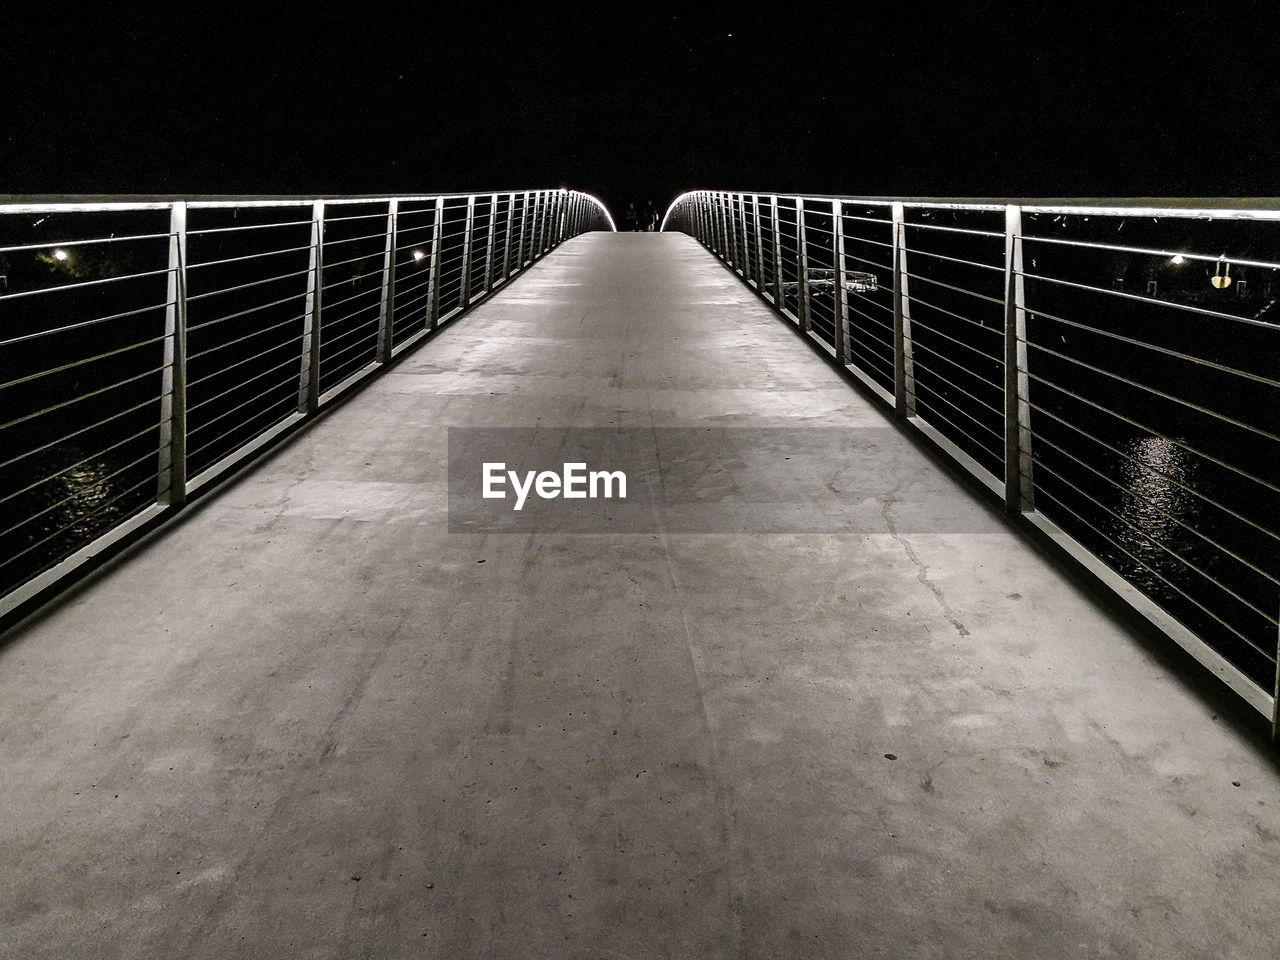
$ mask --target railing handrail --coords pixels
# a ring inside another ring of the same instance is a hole
[[[1083,215],[1162,216],[1215,219],[1220,218],[1270,220],[1280,219],[1280,197],[1230,198],[1145,197],[1111,198],[927,197],[871,196],[796,193],[784,191],[741,191],[725,190],[720,193],[787,199],[802,198],[807,201],[838,201],[891,207],[895,203],[924,208],[997,211],[1013,205],[1033,213],[1067,213]],[[691,190],[681,194],[671,202],[663,219],[663,225],[677,205],[689,197],[707,191]]]
[[[360,195],[338,194],[256,195],[29,195],[0,195],[0,213],[57,212],[85,212],[169,209],[174,203],[185,203],[191,209],[234,207],[308,206],[319,200],[331,204],[346,204],[433,201],[440,198],[447,200],[496,195],[503,196],[535,192],[537,188],[472,191],[424,194],[380,194]],[[604,214],[612,230],[616,232],[616,225],[606,205],[594,194],[562,187],[557,189],[563,196],[572,193],[590,201]]]

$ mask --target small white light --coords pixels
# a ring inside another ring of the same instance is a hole
[[[68,254],[65,250],[59,249],[55,249],[52,255],[54,259],[60,262],[65,262],[68,258]]]
[[[421,250],[415,249],[412,254],[414,261],[420,261],[425,258],[426,254]]]
[[[1181,265],[1185,263],[1185,258],[1182,254],[1177,254],[1172,257],[1170,262],[1175,265]]]

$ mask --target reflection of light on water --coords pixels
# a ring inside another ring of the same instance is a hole
[[[1175,559],[1151,541],[1162,543],[1186,557],[1185,541],[1190,534],[1177,521],[1191,525],[1190,520],[1195,511],[1194,498],[1186,487],[1191,487],[1192,465],[1185,450],[1165,437],[1137,437],[1126,445],[1128,457],[1123,463],[1121,481],[1125,489],[1119,512],[1130,524],[1118,524],[1116,540],[1127,551],[1156,569],[1165,572],[1179,565]]]
[[[105,460],[97,459],[83,462],[58,474],[45,485],[45,502],[51,506],[56,505],[45,517],[46,535],[57,530],[65,530],[82,537],[95,535],[105,525],[110,526],[118,512],[110,502],[120,491],[117,489],[121,476],[111,476],[113,469]]]

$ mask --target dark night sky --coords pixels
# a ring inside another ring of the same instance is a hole
[[[664,202],[689,187],[917,196],[1280,196],[1280,48],[1264,4],[1079,4],[983,5],[942,16],[937,5],[902,4],[845,4],[838,13],[752,13],[752,7],[601,3],[584,12],[470,6],[467,14],[443,15],[435,5],[316,7],[210,4],[176,22],[174,8],[128,5],[7,26],[0,69],[5,122],[0,135],[0,193],[380,194],[567,185],[598,192],[615,207],[631,199]]]

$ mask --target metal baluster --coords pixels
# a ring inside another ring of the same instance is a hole
[[[312,216],[310,258],[308,274],[308,286],[304,310],[304,325],[302,341],[302,361],[299,392],[298,409],[300,413],[313,413],[318,409],[319,389],[322,283],[323,273],[324,211],[324,200],[317,200],[313,202]]]
[[[440,300],[443,224],[445,203],[443,197],[438,197],[436,202],[432,238],[431,260],[429,270],[427,305],[425,327],[429,330],[434,329],[438,326]]]
[[[378,363],[387,363],[391,358],[393,343],[393,336],[396,270],[395,258],[398,227],[398,199],[389,199],[387,220],[382,291],[378,332],[377,359]]]
[[[770,196],[771,219],[772,249],[773,252],[774,305],[781,312],[784,308],[783,278],[778,205],[778,198],[775,194]]]
[[[750,232],[748,228],[746,194],[739,194],[739,210],[743,241],[741,272],[745,280],[749,283],[756,279],[753,275],[753,261]]]
[[[484,290],[487,295],[493,288],[493,260],[495,244],[498,198],[498,194],[494,193],[490,197],[488,227],[486,243],[484,279]]]
[[[798,256],[797,308],[800,326],[806,332],[811,331],[811,320],[808,283],[809,261],[807,243],[807,227],[805,222],[804,203],[803,198],[797,197],[796,203]]]
[[[1278,628],[1277,636],[1276,665],[1276,673],[1273,694],[1272,717],[1272,730],[1271,737],[1273,744],[1280,743],[1280,628]]]
[[[543,191],[537,191],[535,195],[533,211],[530,259],[531,264],[541,256],[542,248],[542,232],[543,228],[545,196]]]
[[[845,284],[845,239],[843,225],[842,201],[832,200],[833,229],[833,275],[834,279],[833,320],[834,331],[833,336],[837,362],[843,366],[849,363],[851,350],[847,302],[848,293]]]
[[[510,262],[511,240],[514,228],[515,193],[511,192],[508,198],[507,212],[502,269],[502,278],[504,282],[510,275],[511,269]]]
[[[1034,510],[1029,392],[1028,355],[1026,340],[1026,318],[1021,229],[1022,211],[1020,206],[1006,206],[1005,288],[1005,501],[1006,511],[1014,514]]]
[[[729,233],[729,247],[731,254],[731,262],[736,272],[742,274],[741,257],[738,240],[738,222],[737,203],[734,196],[731,192],[728,196],[727,225]]]
[[[157,504],[180,507],[186,501],[186,400],[187,276],[187,204],[179,200],[172,205],[170,217],[166,312],[165,316],[164,365],[162,380],[160,440],[157,487]]]
[[[464,225],[464,235],[461,270],[459,308],[464,310],[469,306],[473,255],[473,237],[475,217],[475,203],[476,199],[474,195],[468,197]]]
[[[751,221],[755,226],[755,290],[764,294],[764,244],[760,238],[760,193],[752,193],[751,198]]]
[[[916,413],[913,349],[907,269],[905,218],[905,209],[902,203],[893,203],[892,210],[894,282],[894,358],[895,380],[895,414],[900,419],[914,417]]]

